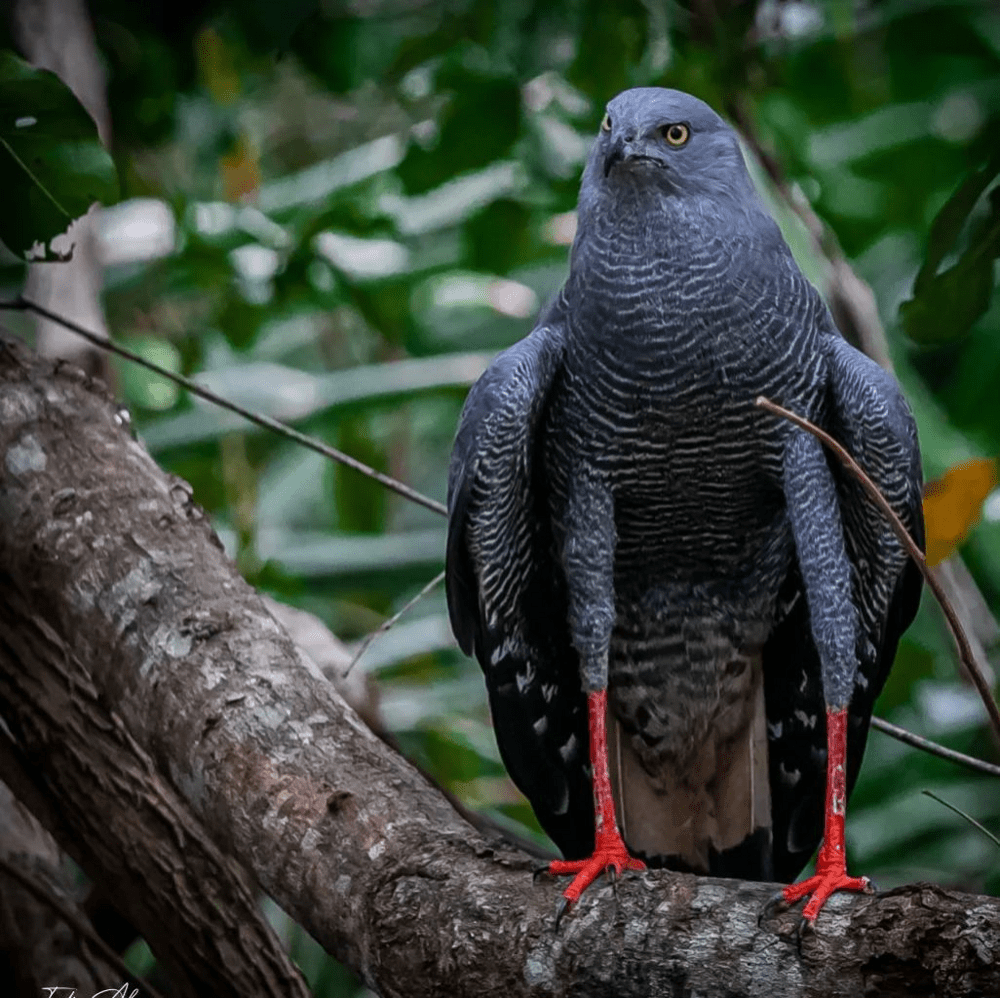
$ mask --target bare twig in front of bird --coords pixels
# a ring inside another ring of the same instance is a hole
[[[957,614],[935,576],[927,566],[925,556],[879,489],[844,447],[830,435],[810,421],[760,395],[755,401],[756,405],[791,422],[815,436],[836,455],[846,469],[860,484],[874,504],[884,513],[900,542],[913,559],[942,609],[956,643],[960,659],[982,699],[996,735],[1000,739],[1000,711],[986,678],[978,667],[967,636]]]
[[[739,128],[740,133],[771,180],[777,195],[800,220],[811,238],[825,269],[824,290],[836,323],[849,341],[854,343],[886,370],[893,372],[886,336],[872,289],[852,268],[837,241],[835,233],[821,220],[806,197],[790,182],[780,163],[759,135],[743,94],[736,89],[727,98],[726,109]],[[956,552],[947,562],[934,567],[940,587],[963,622],[973,660],[984,675],[990,678],[993,672],[984,649],[995,642],[998,629],[998,621],[989,608],[978,586]]]
[[[197,384],[99,336],[75,322],[21,297],[12,302],[0,302],[0,309],[35,312],[61,325],[99,347],[114,353],[174,382],[202,398],[236,413],[263,427],[298,443],[333,460],[343,463],[385,484],[387,480],[393,484],[388,486],[404,497],[442,515],[447,515],[445,506],[355,460],[318,440],[269,417],[257,414],[236,405]],[[991,775],[1000,775],[1000,768],[960,753],[878,718],[873,718],[873,725],[887,735],[913,747]],[[759,404],[776,414],[789,418],[811,432],[819,430],[806,421],[763,398]],[[410,608],[410,603],[366,639],[364,645],[356,654],[347,672],[376,637],[389,627]],[[918,563],[923,569],[922,554],[912,545],[919,555]],[[439,582],[436,577],[426,588],[432,588]],[[829,438],[835,448],[841,446]],[[820,439],[826,436],[819,431]]]

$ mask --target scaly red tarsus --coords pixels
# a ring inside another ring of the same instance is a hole
[[[553,874],[575,874],[574,879],[562,894],[569,904],[576,902],[586,888],[605,871],[612,869],[617,877],[625,870],[642,870],[646,868],[644,863],[630,855],[618,829],[609,773],[606,726],[607,688],[588,693],[588,717],[595,806],[595,846],[593,854],[585,860],[552,861],[548,871]]]
[[[827,711],[827,789],[824,836],[817,859],[815,875],[799,883],[790,885],[782,890],[782,897],[787,904],[793,904],[807,895],[811,896],[803,911],[803,918],[813,923],[827,899],[837,890],[871,892],[870,882],[867,877],[851,877],[847,875],[845,849],[846,779],[846,754],[847,710]]]

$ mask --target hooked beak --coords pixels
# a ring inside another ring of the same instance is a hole
[[[625,158],[625,141],[619,136],[615,141],[612,147],[605,157],[604,166],[604,177],[608,177],[613,166]]]
[[[625,161],[644,161],[664,169],[668,166],[662,159],[649,155],[646,150],[646,144],[641,138],[633,137],[624,138],[619,136],[605,156],[604,165],[604,177],[608,177],[612,169],[617,163]]]

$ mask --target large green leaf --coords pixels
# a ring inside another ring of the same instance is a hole
[[[440,568],[444,557],[445,532],[442,527],[395,534],[371,535],[280,529],[261,531],[258,537],[258,550],[261,557],[273,561],[284,571],[311,580],[341,580],[353,583],[359,580],[376,580],[393,573],[413,574],[427,582]]]
[[[914,297],[901,305],[900,314],[907,333],[918,343],[929,345],[953,342],[964,336],[990,306],[994,287],[994,262],[1000,255],[1000,188],[994,188],[989,199],[990,209],[986,217],[975,227],[967,247],[953,266],[938,274],[921,272],[915,284]],[[944,256],[940,248],[932,249],[932,259]],[[1000,171],[1000,157],[996,157],[996,169]]]
[[[914,281],[913,298],[901,304],[900,315],[907,333],[917,342],[925,345],[953,342],[963,337],[990,306],[994,285],[994,260],[1000,256],[1000,188],[993,188],[988,199],[988,213],[974,225],[966,246],[956,262],[942,272],[939,267],[957,249],[961,237],[983,194],[1000,174],[1000,149],[996,149],[983,167],[972,172],[938,212],[930,228],[927,256]],[[995,143],[1000,137],[1000,123],[994,122],[988,134]]]
[[[409,194],[423,193],[462,173],[482,169],[497,160],[508,156],[521,128],[521,103],[519,86],[514,80],[471,72],[460,65],[449,65],[447,73],[442,73],[441,83],[452,88],[452,97],[441,117],[439,136],[430,149],[413,143],[399,168],[399,174]]]
[[[7,51],[0,51],[0,187],[5,201],[0,216],[0,238],[12,250],[23,255],[42,243],[42,258],[51,259],[50,241],[65,232],[73,221],[86,213],[94,202],[113,204],[119,197],[118,180],[113,161],[99,141],[95,123],[70,90],[51,72],[36,69]],[[32,258],[40,258],[36,248]]]

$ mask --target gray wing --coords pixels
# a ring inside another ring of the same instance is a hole
[[[825,782],[825,711],[818,655],[813,645],[802,581],[795,566],[778,597],[781,616],[765,648],[765,696],[770,738],[769,746],[776,876],[790,882],[807,862],[822,837]],[[851,563],[853,602],[858,611],[858,674],[849,708],[847,792],[852,788],[859,770],[874,704],[888,676],[900,637],[916,614],[923,580],[884,517],[832,454],[828,459],[837,485],[847,553]],[[825,428],[842,443],[882,491],[918,545],[923,547],[922,474],[914,420],[894,378],[832,331],[824,337],[828,374]]]
[[[449,473],[446,581],[450,622],[460,645],[467,654],[474,653],[484,671],[499,750],[512,779],[529,799],[542,826],[567,856],[588,856],[593,844],[591,784],[583,765],[587,758],[586,706],[575,652],[569,639],[564,576],[554,552],[546,480],[541,462],[545,415],[553,385],[561,375],[564,338],[557,311],[551,310],[530,335],[499,355],[471,390],[462,413]]]

